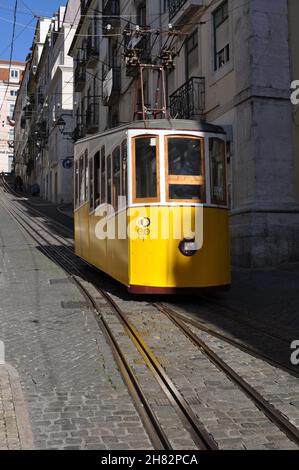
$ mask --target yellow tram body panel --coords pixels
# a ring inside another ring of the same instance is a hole
[[[76,255],[82,258],[125,285],[129,286],[129,260],[128,239],[120,239],[116,236],[115,238],[107,238],[101,239],[97,236],[98,230],[97,225],[101,223],[102,218],[94,214],[89,215],[89,209],[87,204],[75,212],[75,251]],[[111,224],[115,224],[117,236],[118,218],[116,215],[116,220],[111,219]]]
[[[192,256],[184,256],[178,248],[180,241],[173,236],[173,232],[175,225],[169,224],[169,239],[162,239],[160,232],[157,239],[145,238],[130,239],[130,265],[129,269],[130,285],[135,286],[145,286],[161,288],[187,288],[220,286],[230,284],[230,256],[228,248],[229,244],[228,211],[223,209],[215,208],[203,208],[203,246]],[[180,216],[181,207],[175,207],[152,207],[149,214],[149,208],[144,208],[144,215],[150,218],[153,214],[153,210],[159,212],[159,220],[168,220],[170,211],[173,217]],[[191,208],[193,219],[196,207]]]
[[[76,254],[127,286],[134,292],[144,292],[169,290],[183,288],[194,288],[230,285],[229,221],[228,209],[209,207],[203,207],[203,246],[192,256],[184,256],[178,248],[180,240],[173,236],[178,227],[172,220],[178,220],[182,210],[182,206],[158,206],[138,207],[137,215],[134,207],[128,211],[127,224],[129,228],[130,237],[125,239],[118,239],[116,227],[116,238],[98,239],[96,227],[101,219],[94,215],[89,215],[88,204],[78,209],[75,213],[75,246]],[[138,228],[137,220],[140,216],[160,221],[154,228],[152,222],[146,232]],[[165,238],[165,222],[171,218],[169,225],[169,234]],[[192,218],[195,218],[196,207],[190,207]],[[111,223],[117,227],[118,221],[111,219]],[[156,236],[151,236],[154,229]],[[184,237],[190,235],[185,233]]]

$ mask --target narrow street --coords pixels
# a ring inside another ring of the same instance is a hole
[[[43,210],[55,214],[55,207],[41,204],[35,199],[16,196],[7,185],[1,186],[1,200],[1,339],[4,343],[6,363],[18,373],[19,388],[22,392],[27,442],[22,436],[14,388],[8,386],[8,373],[4,366],[1,382],[2,406],[10,418],[3,423],[5,439],[1,440],[2,448],[25,448],[30,445],[30,434],[35,449],[153,449],[157,441],[136,404],[136,400],[129,391],[98,317],[102,317],[112,332],[132,371],[171,449],[198,449],[199,443],[173,399],[167,394],[148,360],[121,320],[97,289],[106,292],[136,330],[176,391],[176,395],[185,403],[189,414],[215,447],[222,449],[295,449],[298,445],[299,410],[298,396],[299,388],[298,371],[286,358],[290,356],[291,328],[287,329],[293,314],[293,326],[295,330],[297,320],[294,314],[297,299],[279,305],[285,314],[279,318],[276,312],[277,300],[268,298],[268,306],[264,305],[265,317],[250,312],[252,297],[236,298],[234,292],[207,299],[156,297],[151,300],[130,295],[119,284],[71,256],[72,242],[70,228],[65,229],[69,235],[62,236],[61,213],[57,211],[59,222],[42,215]],[[189,324],[194,334],[202,340],[255,390],[291,425],[291,429],[281,428],[281,424],[274,422],[221,370],[213,364],[171,320],[154,306],[158,301],[184,316],[241,343],[250,349],[245,351]],[[291,282],[299,273],[287,266],[285,270],[255,273],[257,277],[277,279],[290,272],[290,281],[284,284],[284,289],[292,288]],[[96,302],[96,312],[71,276],[77,277]],[[249,290],[251,281],[246,274],[243,284]],[[270,355],[276,349],[275,364],[271,363]],[[241,282],[243,273],[235,272],[234,276]],[[68,274],[61,266],[68,259]],[[55,262],[55,251],[61,257]],[[252,302],[259,304],[256,295]],[[267,320],[271,326],[265,331]]]

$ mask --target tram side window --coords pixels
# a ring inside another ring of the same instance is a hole
[[[167,138],[168,162],[166,166],[166,184],[168,200],[180,200],[201,202],[205,200],[204,171],[204,163],[202,139],[193,137],[174,136]]]
[[[79,204],[79,171],[78,160],[75,165],[75,178],[74,176],[75,182],[75,204],[77,208]]]
[[[136,200],[141,199],[154,200],[158,200],[158,171],[157,156],[158,142],[156,136],[144,136],[135,138],[134,160],[135,159],[135,191],[134,197]]]
[[[127,203],[128,194],[127,187],[127,142],[128,141],[124,140],[121,145],[121,150],[122,170],[122,195],[125,196],[126,200],[126,205]]]
[[[210,164],[211,186],[211,201],[213,204],[226,205],[227,201],[226,186],[226,175],[225,152],[225,142],[218,138],[209,138]]]
[[[85,200],[85,184],[84,165],[84,160],[82,155],[79,160],[79,205],[81,205]]]
[[[95,208],[97,208],[100,204],[100,152],[97,152],[94,157],[94,192]]]
[[[103,204],[106,202],[106,179],[105,181],[106,176],[105,153],[105,149],[104,145],[101,149],[101,176],[100,195],[100,203]]]
[[[89,162],[89,196],[90,206],[90,210],[91,212],[94,208],[94,176],[93,159],[90,159]]]
[[[88,173],[88,169],[89,171],[88,164],[88,152],[86,151],[84,155],[84,166],[85,170],[84,183],[84,201],[87,201],[88,199],[88,180],[89,182]]]
[[[111,160],[111,155],[107,156],[107,169],[106,173],[107,179],[107,199],[106,203],[111,205],[112,201],[111,192],[112,194],[112,184]]]
[[[118,209],[118,199],[121,194],[121,175],[120,154],[120,147],[116,147],[116,148],[113,152],[112,156],[113,168],[113,206],[115,211],[119,210]]]

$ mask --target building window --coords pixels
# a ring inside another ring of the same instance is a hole
[[[10,90],[10,96],[16,97],[18,93],[18,90]]]
[[[12,69],[10,75],[11,73],[11,78],[18,78],[19,74],[18,70]]]
[[[220,5],[213,14],[214,32],[214,65],[215,71],[219,69],[227,63],[230,59],[229,29],[228,12],[228,1],[226,1]]]
[[[9,111],[9,117],[12,118],[13,116],[15,106],[14,104],[10,104]]]
[[[196,29],[186,40],[186,73],[188,79],[192,73],[194,68],[198,67],[198,30]]]
[[[225,149],[225,141],[218,138],[210,138],[209,142],[210,162],[211,193],[211,203],[218,205],[226,205],[227,201],[226,186],[226,167],[225,156],[226,158]]]
[[[137,24],[140,26],[146,26],[146,20],[147,22],[146,15],[146,2],[142,2],[137,8]]]

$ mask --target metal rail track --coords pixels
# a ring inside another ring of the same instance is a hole
[[[12,188],[6,181],[4,176],[2,176],[2,184],[6,191],[15,196],[19,198],[24,202],[26,207],[39,216],[48,217],[46,218],[52,221],[66,233],[67,233],[73,238],[74,234],[73,230],[72,230],[68,227],[55,219],[49,216],[47,216],[37,209],[23,196]]]
[[[239,387],[266,416],[291,440],[299,446],[299,430],[279,411],[271,404],[258,392],[227,364],[201,339],[195,334],[190,329],[175,311],[159,303],[154,304],[156,308],[170,319],[172,323],[176,325],[194,345],[195,344],[218,369],[225,373],[228,378]]]
[[[233,307],[229,307],[219,302],[215,299],[211,299],[205,295],[201,294],[200,293],[199,298],[210,304],[215,305],[219,308],[226,310],[230,314],[231,314],[228,318],[232,321],[250,328],[268,337],[285,343],[290,345],[290,339],[274,333],[270,333],[267,329],[267,325],[263,324],[264,328],[257,325],[250,321],[246,321],[244,318],[244,313],[241,311]],[[213,312],[214,314],[219,315],[219,312]],[[232,314],[238,314],[238,317],[233,316]]]
[[[273,334],[266,330],[266,324],[265,329],[260,327],[245,320],[242,316],[242,312],[238,310],[224,305],[216,300],[210,298],[200,293],[199,298],[211,304],[215,305],[228,311],[228,313],[235,313],[239,314],[239,318],[233,317],[228,317],[233,321],[242,325],[247,326],[256,331],[263,334],[272,339],[280,341],[285,343],[289,345],[290,340],[286,338],[279,335]],[[281,368],[295,375],[297,375],[294,370],[290,368],[272,360],[268,356],[264,355],[260,355],[260,358],[276,364]],[[19,196],[19,194],[11,188],[6,181],[4,177],[2,177],[3,184],[10,193]],[[73,232],[69,230],[69,228],[58,222],[54,219],[48,216],[46,217],[55,222],[59,226],[63,229],[69,232],[69,234],[73,237]],[[36,209],[29,203],[27,203],[28,207],[37,214],[44,217],[46,215]],[[252,351],[252,355],[259,355],[259,353]],[[89,263],[85,261],[86,264],[92,267]],[[216,312],[212,312],[214,313],[219,314]],[[64,246],[66,246],[64,242]]]
[[[283,342],[289,345],[290,344],[290,340],[279,335],[274,334],[267,331],[267,325],[264,325],[265,329],[258,326],[249,321],[246,321],[242,312],[235,308],[229,307],[214,299],[210,298],[200,293],[199,298],[211,304],[224,309],[228,311],[228,313],[235,313],[240,314],[238,318],[234,317],[230,317],[230,320],[241,325],[245,325],[254,330],[267,336],[272,339]],[[259,353],[253,351],[252,349],[250,353],[248,348],[248,353],[254,355],[275,365],[295,376],[299,376],[294,370],[284,365],[274,361],[266,355],[262,355]],[[20,194],[13,190],[9,184],[6,181],[4,177],[2,177],[2,181],[7,191],[19,197]],[[50,217],[46,216],[67,232],[73,237],[74,233],[70,229],[54,219]],[[27,206],[34,212],[39,215],[45,216],[44,214],[33,207],[30,203],[26,202]],[[91,266],[90,264],[86,262],[87,265]],[[242,348],[241,342],[239,347]],[[213,312],[217,314],[217,312]],[[228,342],[230,341],[228,338]]]
[[[83,294],[85,298],[89,301],[96,315],[96,319],[110,346],[121,374],[126,384],[151,441],[155,449],[164,449],[168,450],[172,449],[171,445],[152,410],[150,405],[141,388],[130,366],[126,360],[111,330],[102,316],[99,311],[96,302],[85,287],[73,273],[74,268],[80,274],[76,267],[68,265],[64,259],[58,254],[44,246],[43,242],[49,243],[49,241],[38,232],[38,236],[34,235],[32,225],[22,218],[14,213],[7,205],[2,203],[2,204],[24,232],[28,235],[40,246],[42,250],[55,264],[59,264],[77,286]]]
[[[291,440],[299,446],[299,430],[294,426],[272,405],[266,400],[238,374],[229,366],[196,335],[187,327],[186,322],[212,335],[237,347],[254,356],[265,360],[274,366],[287,371],[298,377],[294,371],[277,363],[269,358],[261,355],[237,342],[203,325],[199,322],[186,317],[160,303],[153,303],[152,305],[169,318],[206,356],[240,388],[269,419]],[[163,368],[150,349],[143,340],[135,327],[131,324],[126,315],[114,301],[108,293],[99,287],[94,286],[114,310],[125,327],[129,335],[171,403],[176,407],[181,418],[189,432],[199,448],[216,448],[215,442],[211,439],[210,435],[206,432],[189,406],[166,374]],[[89,299],[93,304],[93,299]],[[61,260],[57,260],[61,264]]]
[[[110,328],[101,313],[93,296],[83,284],[89,280],[87,278],[82,283],[82,274],[74,262],[58,253],[54,246],[51,250],[43,244],[51,243],[40,232],[34,229],[34,224],[39,225],[36,221],[29,223],[26,215],[21,216],[11,209],[10,204],[2,203],[4,207],[25,232],[33,238],[51,260],[60,265],[69,276],[73,280],[90,303],[96,314],[97,320],[111,346],[118,365],[142,419],[152,443],[156,449],[172,449],[171,445],[165,433],[150,406],[131,368],[121,350]],[[137,330],[129,321],[126,315],[113,300],[107,292],[98,287],[93,286],[102,296],[115,312],[149,368],[170,402],[174,408],[198,449],[205,450],[216,450],[218,447],[211,435],[206,431],[188,404],[172,382],[155,356],[146,344]],[[43,231],[53,238],[52,234],[43,227]],[[73,273],[75,268],[77,275]]]
[[[196,320],[182,313],[175,311],[172,307],[165,306],[168,310],[172,312],[176,317],[184,322],[193,326],[200,330],[225,342],[250,355],[267,363],[271,366],[281,370],[299,379],[299,372],[288,366],[276,361],[265,354],[261,353],[257,351],[253,348],[249,346],[242,343],[241,342],[215,330],[207,326],[198,320]],[[161,305],[165,305],[163,303]]]

